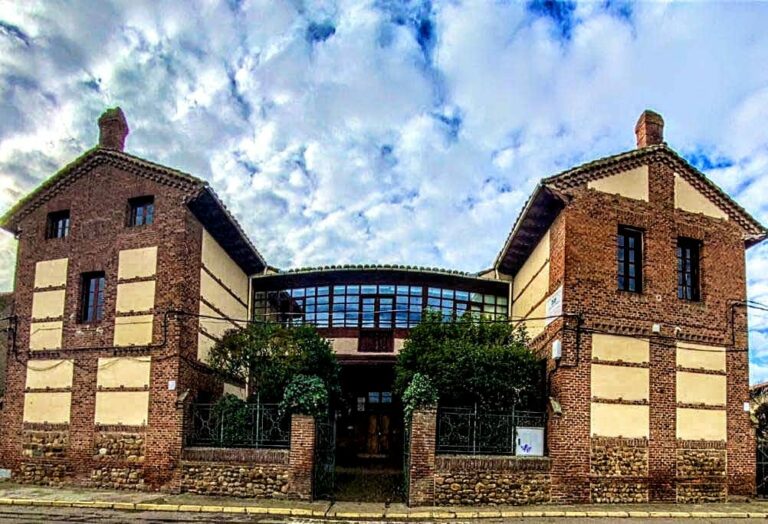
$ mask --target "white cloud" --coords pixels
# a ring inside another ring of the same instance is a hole
[[[666,140],[699,166],[762,221],[768,223],[768,131],[768,68],[759,66],[768,62],[768,4],[579,3],[552,17],[521,2],[356,0],[191,2],[103,1],[97,10],[84,3],[0,2],[0,212],[96,141],[95,119],[106,105],[122,105],[132,130],[128,150],[209,179],[270,263],[283,267],[346,262],[388,262],[480,270],[491,263],[536,180],[578,163],[633,147],[633,123],[643,108],[657,108],[667,119]],[[768,303],[768,247],[756,247],[748,254],[750,298]],[[0,241],[0,288],[9,289],[13,270],[13,241]],[[764,345],[763,320],[753,320],[753,345]],[[754,361],[762,364],[762,348]]]

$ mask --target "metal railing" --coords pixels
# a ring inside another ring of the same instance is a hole
[[[543,432],[546,422],[546,414],[542,412],[514,410],[490,412],[474,407],[442,407],[437,410],[437,435],[436,452],[440,454],[498,455],[529,455],[543,454]],[[540,452],[531,449],[530,439],[535,440],[534,447],[538,445],[540,436]]]
[[[185,446],[227,447],[258,448],[290,448],[290,415],[281,413],[277,404],[248,404],[235,410],[223,410],[212,403],[194,403],[189,406],[188,416],[185,431]]]

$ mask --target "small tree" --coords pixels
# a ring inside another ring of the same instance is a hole
[[[328,404],[329,400],[326,386],[318,376],[297,375],[288,385],[285,390],[283,398],[280,405],[281,412],[286,413],[309,415],[319,417],[328,413]]]
[[[412,329],[398,358],[396,369],[396,391],[403,393],[417,373],[427,376],[437,390],[441,402],[449,404],[467,404],[476,402],[486,407],[538,406],[543,399],[544,365],[528,347],[528,337],[523,329],[514,327],[507,322],[489,322],[467,315],[446,323],[440,312],[426,311],[422,322]]]
[[[331,397],[339,392],[339,366],[329,341],[320,336],[313,326],[286,327],[275,323],[252,323],[242,329],[229,331],[214,346],[210,355],[210,363],[213,368],[223,374],[236,377],[248,383],[248,391],[251,396],[258,394],[261,401],[268,402],[280,402],[283,398],[283,393],[294,378],[300,375],[315,375],[320,379]]]

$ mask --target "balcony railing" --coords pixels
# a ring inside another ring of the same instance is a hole
[[[189,406],[185,431],[185,446],[260,448],[290,448],[290,416],[281,413],[277,404],[249,404],[236,410],[218,410],[216,404],[204,403],[196,403]]]
[[[547,416],[542,412],[513,410],[494,412],[485,411],[475,407],[440,407],[437,416],[437,439],[436,452],[442,454],[493,455],[509,455],[540,456],[544,454],[544,430]]]

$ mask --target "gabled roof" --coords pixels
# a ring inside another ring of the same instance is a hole
[[[574,187],[647,163],[649,157],[660,160],[673,168],[699,191],[718,205],[744,230],[744,240],[748,248],[768,237],[768,230],[742,207],[713,182],[668,146],[663,143],[641,148],[591,161],[542,180],[536,188],[516,220],[514,226],[494,263],[494,267],[510,274],[515,274],[564,206],[567,199],[562,192]]]
[[[217,196],[207,181],[178,170],[167,167],[118,150],[100,147],[95,147],[87,151],[54,174],[21,200],[0,218],[0,227],[12,233],[16,233],[20,221],[53,197],[74,183],[82,176],[98,166],[107,164],[167,186],[175,187],[189,193],[188,207],[208,231],[242,269],[249,275],[263,270],[266,263],[235,219]]]

